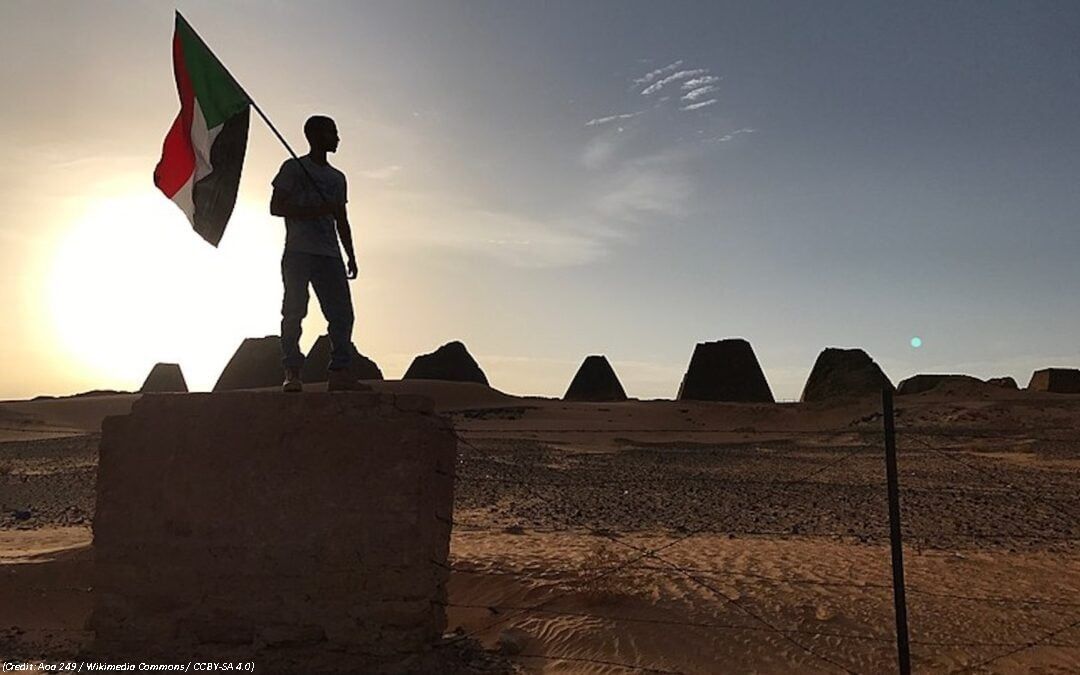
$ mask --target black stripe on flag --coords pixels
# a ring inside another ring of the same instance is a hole
[[[194,219],[194,230],[216,248],[221,239],[227,222],[234,208],[247,144],[251,108],[245,107],[243,111],[229,118],[225,121],[210,150],[212,171],[193,185]]]

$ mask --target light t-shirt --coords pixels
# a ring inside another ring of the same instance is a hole
[[[314,208],[320,206],[324,200],[319,191],[332,203],[343,204],[347,202],[347,188],[345,174],[330,165],[320,166],[305,155],[298,160],[290,159],[284,162],[272,182],[273,189],[285,195],[285,201],[292,206],[302,208]],[[340,250],[334,218],[330,215],[316,218],[285,218],[286,232],[285,250],[341,258]],[[304,171],[305,167],[318,186],[317,191]]]

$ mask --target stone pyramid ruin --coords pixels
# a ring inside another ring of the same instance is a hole
[[[402,379],[425,379],[470,382],[488,385],[488,380],[463,343],[459,341],[453,341],[438,348],[435,352],[417,356],[404,375]]]
[[[273,335],[260,338],[245,338],[221,373],[213,389],[214,392],[280,386],[283,380],[282,356],[279,336]]]
[[[730,402],[774,402],[773,395],[749,341],[739,338],[697,344],[679,389],[677,400],[725,401]]]
[[[624,401],[628,399],[617,376],[604,355],[589,355],[583,362],[576,374],[563,398],[567,401],[603,402]]]
[[[140,393],[189,392],[188,388],[180,366],[175,363],[157,363],[152,368],[139,391]]]
[[[1034,372],[1027,387],[1027,390],[1057,393],[1080,394],[1080,369],[1060,368],[1048,368]]]
[[[331,346],[329,336],[324,334],[319,337],[307,355],[301,373],[302,382],[323,382],[328,380],[328,371],[331,355]],[[353,353],[350,368],[359,380],[384,380],[383,374],[375,362],[360,353],[353,344]]]
[[[879,395],[883,388],[893,389],[893,385],[881,369],[866,352],[860,349],[827,348],[819,354],[804,387],[800,400],[804,402],[813,402],[840,398]]]

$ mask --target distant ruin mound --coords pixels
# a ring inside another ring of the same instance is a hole
[[[320,336],[312,347],[305,360],[301,373],[303,382],[325,382],[328,378],[328,369],[331,357],[331,348],[329,336],[324,334]],[[350,368],[358,379],[365,380],[384,380],[383,374],[375,362],[362,354],[352,345],[352,359],[350,363]]]
[[[132,394],[137,392],[118,390],[104,389],[106,390],[91,390],[69,395],[38,395],[29,400],[35,401],[68,399],[87,398]]]
[[[438,348],[435,352],[417,356],[404,375],[402,379],[424,379],[471,382],[489,385],[488,380],[463,343],[459,341],[453,341]]]
[[[750,343],[743,339],[736,338],[697,344],[677,396],[678,400],[722,401],[731,402],[774,402],[775,400]]]
[[[157,363],[152,368],[139,391],[141,393],[159,393],[174,392],[187,393],[189,390],[179,364],[173,363]]]
[[[897,395],[907,395],[918,394],[931,391],[937,394],[952,396],[984,395],[1000,393],[1002,387],[989,384],[973,376],[957,374],[919,374],[901,381],[897,390]]]
[[[956,384],[960,383],[971,384],[982,384],[982,381],[972,376],[956,374],[918,374],[901,381],[897,389],[897,395],[908,395],[921,393],[935,389],[944,383]]]
[[[1047,368],[1034,372],[1027,387],[1028,390],[1056,393],[1080,394],[1080,369],[1062,368]]]
[[[214,392],[280,386],[283,380],[282,354],[279,335],[244,339],[222,372],[213,389]]]
[[[1014,378],[1007,376],[1003,377],[991,378],[985,381],[988,384],[1011,390],[1018,390],[1019,388],[1017,383]]]
[[[583,362],[576,374],[563,398],[567,401],[603,402],[624,401],[628,399],[621,383],[604,355],[589,355]]]
[[[892,383],[880,368],[867,353],[860,349],[827,348],[819,354],[806,383],[800,401],[811,402],[850,397],[859,397],[880,394],[883,388],[893,389]]]

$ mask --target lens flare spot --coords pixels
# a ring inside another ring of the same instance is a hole
[[[923,343],[921,338],[917,336],[911,338],[910,343],[911,347],[916,349],[921,347]]]

